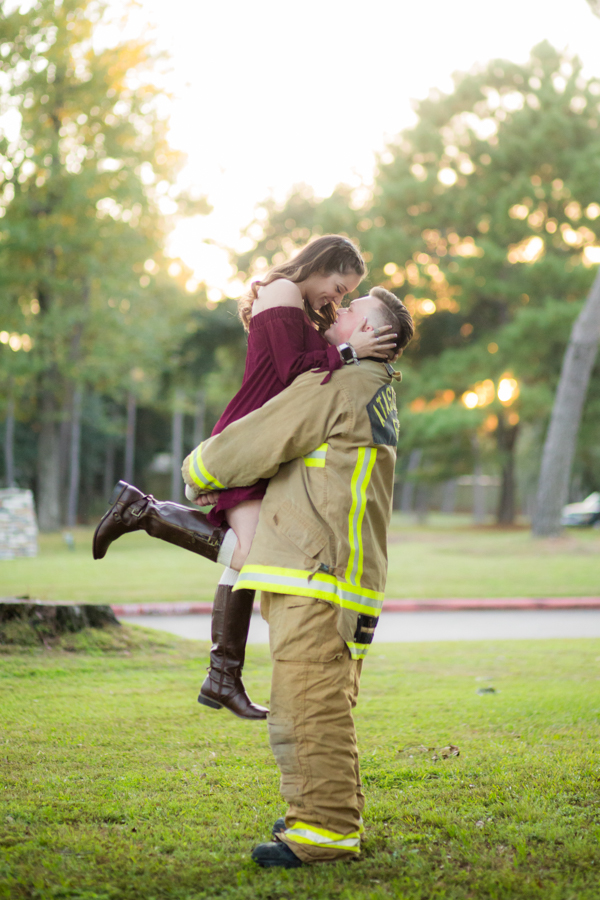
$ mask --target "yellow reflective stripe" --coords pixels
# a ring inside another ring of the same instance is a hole
[[[244,588],[269,591],[275,593],[312,597],[329,601],[337,605],[376,617],[380,614],[383,601],[383,592],[375,591],[365,588],[358,588],[339,580],[335,576],[317,572],[309,581],[309,573],[305,571],[274,567],[246,565],[241,569],[234,591]]]
[[[351,584],[359,586],[363,570],[363,557],[362,524],[366,508],[366,493],[377,454],[376,448],[361,447],[358,451],[358,456],[351,482],[351,488],[352,502],[349,515],[349,532],[350,554],[346,574],[346,578]]]
[[[358,831],[345,835],[336,833],[302,822],[297,822],[292,827],[285,830],[284,834],[293,842],[312,845],[316,845],[321,847],[342,848],[350,850],[354,852],[359,852],[360,846],[360,832]]]
[[[320,447],[303,457],[304,461],[306,467],[325,467],[326,457],[328,447],[328,443],[323,443]]]
[[[190,474],[198,486],[205,489],[210,490],[215,488],[224,489],[225,486],[218,481],[215,477],[210,474],[202,462],[201,453],[202,444],[194,450],[192,454],[192,462]]]
[[[366,588],[360,588],[350,585],[343,581],[339,581],[335,576],[327,573],[317,572],[309,581],[310,573],[303,569],[297,570],[284,567],[279,567],[255,565],[247,565],[242,568],[241,573],[250,572],[259,576],[278,576],[301,579],[310,586],[316,582],[320,584],[330,583],[339,585],[346,593],[383,602],[383,591],[376,591]]]
[[[351,655],[353,659],[361,659],[365,658],[371,645],[369,644],[360,644],[349,641],[345,641],[350,651]]]

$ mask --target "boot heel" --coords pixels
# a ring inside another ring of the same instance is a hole
[[[211,699],[207,698],[201,694],[198,697],[198,702],[213,709],[217,709],[218,710],[223,708],[223,705]]]
[[[109,500],[109,506],[114,505],[125,488],[129,486],[127,482],[119,480],[113,489],[111,496]]]

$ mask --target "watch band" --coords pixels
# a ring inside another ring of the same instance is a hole
[[[353,364],[359,365],[358,357],[354,348],[351,344],[347,343],[343,343],[338,346],[338,350],[345,365],[355,363]]]

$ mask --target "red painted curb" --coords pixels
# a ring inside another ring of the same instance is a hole
[[[559,609],[600,609],[600,597],[555,597],[553,598],[453,598],[431,599],[394,599],[384,600],[382,608],[384,612],[446,611],[469,610],[490,610]],[[112,609],[116,616],[210,614],[212,610],[212,603],[204,602],[191,603],[178,602],[174,603],[157,603],[112,605]],[[259,610],[259,604],[254,605],[255,612]]]
[[[520,598],[455,598],[415,600],[411,599],[396,600],[392,599],[384,601],[382,610],[395,612],[422,611],[489,610],[524,609],[600,609],[600,597],[567,597],[545,598]]]

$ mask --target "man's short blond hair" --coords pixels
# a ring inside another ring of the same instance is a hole
[[[377,285],[369,291],[369,295],[380,301],[381,305],[377,316],[381,318],[381,325],[391,325],[393,333],[397,334],[395,350],[390,354],[392,358],[400,355],[413,337],[414,333],[414,324],[411,316],[405,305],[393,293]]]

